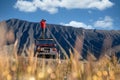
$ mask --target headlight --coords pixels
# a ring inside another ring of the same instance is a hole
[[[53,51],[57,51],[57,49],[56,48],[52,48]]]
[[[44,51],[44,48],[41,48],[41,51]]]

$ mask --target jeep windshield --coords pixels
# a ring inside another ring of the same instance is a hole
[[[55,46],[55,43],[53,39],[38,39],[40,40],[36,40],[35,43],[37,46]]]

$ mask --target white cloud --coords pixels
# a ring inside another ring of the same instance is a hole
[[[16,4],[13,6],[21,11],[30,12],[34,12],[38,9],[45,11],[46,11],[52,14],[58,12],[58,8],[74,9],[94,9],[94,8],[99,10],[103,10],[112,6],[113,6],[113,3],[108,0],[35,0],[31,1],[23,0],[17,0]]]
[[[90,1],[90,5],[89,3],[87,7],[90,8],[96,8],[100,10],[103,10],[112,6],[113,6],[113,3],[108,0],[87,0]]]
[[[15,8],[17,8],[21,11],[28,12],[32,12],[36,11],[37,8],[32,2],[28,1],[18,0],[14,7]]]
[[[68,23],[59,23],[62,25],[66,26],[70,26],[78,28],[82,27],[83,28],[88,29],[92,29],[96,28],[101,29],[99,28],[104,29],[112,29],[114,24],[113,23],[113,19],[111,17],[107,16],[105,16],[103,20],[103,18],[99,18],[101,19],[94,22],[93,21],[93,25],[88,25],[82,22],[72,21],[71,21]]]
[[[94,28],[90,25],[87,25],[82,22],[72,21],[66,24],[64,23],[61,23],[61,25],[68,26],[70,26],[78,28],[82,27],[83,28],[88,29],[92,29]]]
[[[94,27],[99,28],[112,28],[113,24],[113,19],[111,17],[107,16],[104,16],[106,17],[102,20],[99,20],[94,23]]]

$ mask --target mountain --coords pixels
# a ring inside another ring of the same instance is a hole
[[[90,29],[76,28],[69,26],[65,26],[53,24],[47,24],[46,34],[46,38],[53,38],[55,41],[57,45],[57,47],[60,51],[61,55],[62,58],[63,56],[66,52],[68,56],[70,55],[69,50],[71,49],[72,51],[76,50],[80,54],[82,58],[87,59],[87,55],[90,54],[92,54],[95,58],[99,59],[102,56],[106,55],[110,56],[110,55],[114,54],[118,57],[120,57],[120,30],[102,30]],[[9,44],[14,43],[17,38],[18,40],[18,54],[20,54],[23,49],[28,47],[31,45],[29,44],[34,44],[35,39],[41,38],[40,37],[41,33],[41,29],[39,23],[40,22],[29,22],[24,20],[14,19],[11,19],[1,22],[1,25],[3,22],[6,26],[6,31],[9,32],[9,30],[12,30],[15,36],[15,40],[12,42],[7,42],[7,44]]]

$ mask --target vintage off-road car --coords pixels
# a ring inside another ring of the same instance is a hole
[[[34,49],[35,53],[35,56],[37,53],[37,56],[41,58],[41,57],[44,58],[55,58],[53,59],[57,58],[58,54],[58,53],[55,42],[53,39],[39,39],[35,40],[35,51]]]

